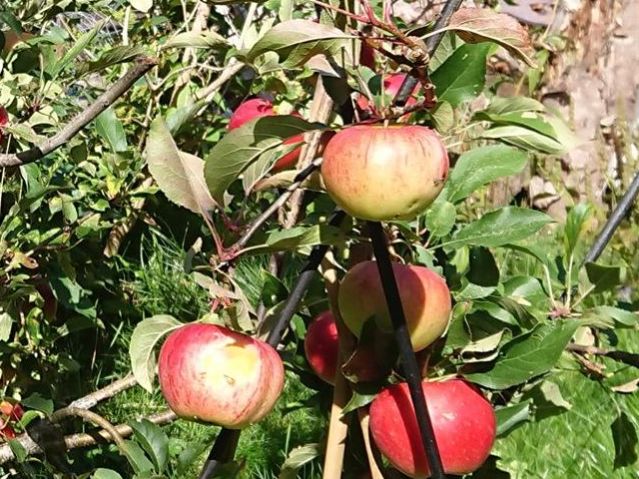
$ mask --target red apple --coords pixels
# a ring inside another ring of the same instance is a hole
[[[240,104],[237,109],[233,113],[228,124],[228,129],[233,130],[241,126],[252,119],[262,117],[276,115],[272,102],[266,99],[260,98],[252,98]]]
[[[422,385],[444,469],[447,474],[462,475],[470,473],[478,469],[488,458],[496,436],[496,418],[492,407],[477,388],[460,379],[438,382],[424,382]],[[412,478],[425,478],[431,476],[418,428],[407,382],[387,387],[375,398],[370,407],[370,429],[374,442],[395,468]]]
[[[358,218],[375,221],[396,220],[411,220],[424,211],[435,199],[443,188],[449,169],[449,159],[445,148],[438,134],[427,127],[391,125],[357,125],[340,131],[329,141],[324,152],[321,172],[327,192],[338,205],[351,215]]]
[[[326,382],[334,385],[338,364],[338,353],[339,349],[338,338],[338,331],[332,311],[328,310],[317,316],[311,323],[305,337],[304,346],[306,358],[314,372],[322,379]]]
[[[7,111],[4,107],[0,106],[0,141],[2,141],[3,135],[2,131],[2,127],[8,124],[9,120],[8,112]]]
[[[442,335],[446,328],[451,310],[451,302],[450,293],[445,281],[442,277],[427,268],[422,266],[393,263],[392,268],[397,283],[404,312],[414,351],[422,350]],[[379,328],[383,331],[392,332],[392,324],[390,319],[376,261],[366,261],[357,264],[347,272],[339,287],[338,303],[341,316],[348,328],[359,337],[367,320],[373,318]]]
[[[237,128],[249,121],[255,118],[277,115],[274,106],[269,100],[261,98],[253,98],[242,103],[233,113],[229,121],[228,127],[229,131]],[[301,145],[278,159],[272,167],[272,171],[276,172],[296,166],[301,150]],[[287,139],[283,143],[284,145],[296,143],[303,143],[304,139],[304,135],[300,134]],[[294,115],[299,116],[299,113],[293,112]]]
[[[284,380],[284,367],[279,355],[271,346],[262,341],[217,325],[193,323],[183,326],[171,333],[161,348],[158,365],[161,390],[171,409],[181,418],[209,422],[233,429],[240,429],[258,421],[271,411],[283,388]]]
[[[16,436],[15,431],[11,426],[7,425],[5,427],[0,430],[0,436],[4,438],[6,442],[7,441],[13,439],[15,439]]]

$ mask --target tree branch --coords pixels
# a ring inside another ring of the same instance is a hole
[[[67,407],[76,408],[89,409],[93,407],[103,400],[113,397],[118,393],[132,387],[138,383],[132,373],[122,378],[117,380],[105,387],[91,393],[81,398],[75,400]]]
[[[10,154],[0,154],[0,167],[17,166],[39,160],[68,142],[83,128],[92,121],[132,87],[134,83],[158,63],[157,58],[143,57],[137,60],[135,65],[101,95],[87,108],[78,114],[55,135],[47,139],[39,145],[23,152]]]
[[[64,436],[64,443],[67,450],[91,446],[101,443],[109,442],[113,440],[112,436],[105,430],[104,429],[90,433],[81,433]],[[29,455],[40,454],[44,453],[40,446],[25,433],[16,437],[15,441],[18,441]],[[155,424],[160,425],[166,424],[173,421],[178,417],[170,410],[166,410],[147,417],[146,419]],[[14,459],[14,454],[7,443],[0,445],[0,465]],[[130,436],[133,432],[132,428],[126,424],[120,424],[114,427],[115,432],[122,438]]]

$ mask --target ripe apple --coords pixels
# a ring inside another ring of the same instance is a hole
[[[233,429],[240,429],[258,421],[271,411],[283,388],[284,380],[284,367],[279,355],[271,346],[262,341],[217,325],[193,323],[179,328],[170,334],[161,349],[158,362],[159,379],[162,392],[171,409],[181,418],[209,422]]]
[[[325,149],[321,172],[327,192],[335,202],[349,214],[358,218],[375,221],[396,220],[412,220],[433,202],[443,188],[449,169],[449,159],[445,148],[438,134],[427,127],[394,125],[357,125],[342,130],[330,139]]]
[[[330,384],[334,385],[338,364],[338,353],[339,349],[338,338],[338,332],[334,316],[329,309],[316,317],[311,323],[307,331],[304,342],[305,354],[308,362],[313,370],[321,379]]]
[[[422,266],[393,263],[392,268],[397,283],[404,312],[414,351],[423,350],[445,332],[451,310],[451,302],[450,293],[445,281],[442,277],[427,268]],[[373,317],[380,330],[391,332],[392,326],[376,261],[366,261],[357,264],[346,273],[339,287],[338,303],[341,316],[348,328],[359,338],[366,321]]]
[[[496,418],[492,407],[477,388],[459,378],[440,382],[423,382],[422,386],[426,399],[437,443],[444,469],[447,474],[462,475],[470,473],[478,469],[488,458],[496,436]],[[370,407],[370,430],[373,438],[380,451],[384,454],[395,468],[412,478],[425,478],[431,476],[421,439],[407,383],[399,383],[386,388],[375,398]]]
[[[0,106],[0,141],[2,141],[3,136],[2,127],[9,123],[9,118],[7,110],[4,107]]]
[[[236,129],[252,119],[267,116],[272,116],[277,114],[274,106],[269,100],[261,98],[253,98],[242,103],[233,113],[229,121],[228,126],[229,131]],[[297,164],[301,150],[301,145],[278,159],[272,167],[272,171],[276,172],[293,167]],[[300,134],[287,139],[283,143],[284,145],[296,143],[303,143],[304,139],[304,135]],[[299,116],[299,113],[293,112],[294,115]]]

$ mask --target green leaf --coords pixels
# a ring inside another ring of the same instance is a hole
[[[155,346],[162,337],[171,331],[180,327],[183,324],[171,316],[167,315],[156,315],[137,324],[131,337],[129,352],[133,374],[140,385],[149,392],[153,392],[153,388],[152,383],[155,376],[155,371],[156,361],[153,352]]]
[[[637,432],[634,423],[631,421],[626,412],[621,412],[616,418],[611,425],[611,430],[614,443],[615,452],[614,461],[614,470],[626,466],[631,466],[635,464],[638,459],[637,451],[638,439]]]
[[[280,23],[272,28],[261,38],[257,42],[246,55],[247,61],[252,62],[259,56],[268,52],[273,52],[278,55],[283,65],[288,68],[294,68],[302,66],[312,57],[319,54],[323,54],[329,57],[336,55],[344,48],[353,37],[334,27],[307,20],[297,19]]]
[[[544,105],[538,101],[529,97],[517,96],[515,97],[494,97],[488,107],[482,112],[491,115],[504,115],[512,113],[520,113],[540,111],[547,111]]]
[[[455,122],[454,110],[451,104],[445,101],[439,101],[435,107],[429,113],[436,130],[440,132],[447,132],[454,126]]]
[[[117,117],[113,108],[108,108],[97,117],[95,121],[96,129],[98,133],[110,146],[114,152],[125,152],[127,149],[127,143],[126,134],[123,125]]]
[[[26,461],[29,455],[29,454],[25,448],[21,443],[21,442],[16,439],[12,439],[8,441],[8,443],[10,448],[18,463],[22,463]]]
[[[489,50],[493,47],[489,42],[475,45],[464,45],[459,48],[431,75],[431,79],[436,88],[438,100],[448,102],[454,107],[465,101],[471,100],[481,93],[484,87],[486,71],[486,60]]]
[[[502,436],[509,432],[517,425],[530,420],[531,416],[531,399],[520,403],[495,409],[495,413],[497,420],[497,436]]]
[[[500,390],[520,384],[547,372],[555,365],[580,323],[576,321],[565,321],[546,324],[541,324],[529,332],[515,338],[502,347],[500,356],[491,370],[485,372],[466,374],[467,379],[488,388]]]
[[[223,200],[224,192],[239,175],[262,155],[280,146],[285,139],[310,131],[323,128],[319,125],[309,123],[302,119],[291,115],[275,115],[266,117],[257,118],[231,131],[211,149],[205,160],[205,178],[212,196],[219,204],[224,204]]]
[[[101,54],[97,60],[82,65],[78,72],[81,74],[94,73],[115,65],[133,60],[147,54],[143,46],[117,46]]]
[[[125,441],[123,448],[129,462],[136,474],[142,474],[154,471],[153,470],[153,465],[144,452],[138,443],[131,441]]]
[[[583,321],[586,322],[593,318],[599,323],[602,319],[610,318],[616,322],[618,327],[626,327],[633,328],[637,326],[639,322],[639,314],[619,308],[608,306],[598,306],[585,312],[583,317]],[[612,324],[608,325],[611,329]]]
[[[596,264],[597,263],[588,262],[585,266],[588,278],[594,287],[593,291],[594,293],[601,292],[613,289],[621,283],[621,268],[618,266],[608,266]]]
[[[431,206],[427,211],[426,220],[426,225],[430,233],[434,237],[443,237],[450,233],[455,223],[456,215],[456,210],[455,205],[448,201],[439,199],[444,197],[440,196]]]
[[[0,342],[6,342],[10,339],[12,326],[14,321],[12,317],[8,313],[4,312],[0,312]]]
[[[6,9],[7,10],[0,11],[0,24],[4,23],[12,30],[18,33],[23,33],[22,25],[20,21],[10,10]]]
[[[523,149],[533,150],[549,154],[560,154],[564,153],[570,149],[570,145],[565,145],[550,137],[525,127],[513,125],[507,126],[500,126],[486,130],[481,134],[481,138],[497,140],[516,146]]]
[[[507,206],[486,214],[480,219],[466,225],[450,241],[443,244],[449,247],[458,247],[462,245],[471,245],[491,247],[499,246],[530,237],[544,226],[553,221],[550,217],[541,212],[525,208]]]
[[[342,416],[343,416],[361,407],[363,407],[371,403],[375,398],[378,392],[368,393],[360,393],[356,391],[353,391],[351,398],[342,411]]]
[[[169,449],[168,451],[169,441],[162,428],[146,419],[140,421],[136,421],[129,424],[134,431],[134,436],[136,440],[142,447],[151,459],[155,467],[155,470],[158,474],[164,471],[167,464]]]
[[[128,0],[131,6],[135,9],[141,12],[145,13],[149,11],[152,7],[153,5],[153,0]]]
[[[587,220],[590,216],[592,209],[590,205],[582,203],[573,207],[568,214],[564,230],[565,257],[568,258],[572,255],[581,236]]]
[[[25,398],[20,402],[23,406],[28,408],[43,412],[47,415],[51,415],[54,410],[54,403],[52,399],[46,398],[41,395],[42,394],[36,392]]]
[[[92,474],[91,479],[122,479],[122,476],[118,473],[114,471],[109,469],[99,468],[100,469],[96,469],[94,473]]]
[[[83,35],[75,41],[73,47],[68,50],[60,60],[53,64],[47,73],[54,79],[72,62],[84,51],[95,38],[98,33],[104,26],[108,22],[108,18],[97,23],[93,29]]]
[[[279,230],[271,232],[268,237],[265,244],[249,247],[244,251],[263,254],[262,253],[282,251],[294,251],[306,247],[314,246],[319,244],[332,245],[337,245],[342,244],[346,241],[346,237],[341,229],[333,226],[323,224],[309,227],[305,226],[300,226],[288,229]]]
[[[321,452],[320,445],[316,443],[296,447],[290,451],[286,459],[282,465],[278,479],[296,479],[298,470],[315,459],[319,457]]]
[[[461,8],[452,15],[449,25],[466,43],[474,43],[492,41],[503,47],[511,53],[520,57],[531,67],[537,66],[531,58],[535,52],[527,30],[513,17],[507,14],[497,12],[491,8]]]
[[[208,190],[204,177],[204,162],[196,156],[179,151],[168,128],[161,117],[157,117],[151,124],[145,151],[145,155],[149,170],[161,190],[169,200],[198,214],[206,215],[215,208],[215,203]]]
[[[208,31],[204,32],[187,32],[179,34],[169,39],[162,47],[162,49],[179,48],[195,48],[210,49],[224,47],[229,45],[228,41],[220,35],[212,31]]]

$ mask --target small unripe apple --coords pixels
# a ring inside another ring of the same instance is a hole
[[[411,220],[421,213],[432,203],[442,190],[449,171],[449,159],[445,148],[439,136],[432,130],[423,126],[377,125],[358,125],[341,130],[327,144],[321,169],[321,173],[328,193],[337,204],[352,216],[372,221]]]
[[[422,387],[425,395],[434,432],[445,474],[464,475],[477,470],[488,458],[496,436],[496,418],[492,407],[477,388],[459,378],[440,382],[423,382]],[[412,478],[430,478],[430,472],[414,411],[407,383],[399,383],[386,388],[375,398],[370,407],[370,430],[374,441],[382,453],[398,470]]]
[[[214,423],[231,429],[240,429],[258,421],[271,411],[283,389],[284,379],[284,367],[279,355],[271,346],[262,341],[217,325],[193,323],[183,326],[171,333],[161,348],[158,363],[159,379],[162,392],[171,409],[181,418]]]
[[[442,335],[447,326],[451,310],[451,299],[449,290],[444,279],[434,272],[423,266],[392,263],[392,268],[398,287],[403,309],[414,350],[418,351],[425,348]],[[338,300],[340,313],[345,324],[358,338],[366,321],[372,318],[382,331],[392,332],[392,326],[376,261],[366,261],[357,264],[346,273],[339,287]]]
[[[338,364],[338,353],[339,349],[338,336],[338,332],[334,316],[329,309],[317,316],[311,323],[307,331],[304,342],[305,355],[309,364],[313,370],[321,379],[330,384],[334,385]]]

